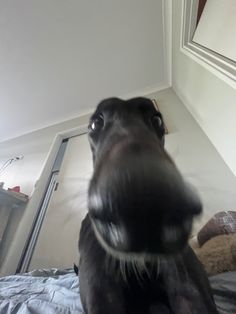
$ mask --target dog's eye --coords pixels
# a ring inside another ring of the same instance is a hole
[[[93,120],[89,126],[89,130],[90,129],[93,131],[97,131],[103,128],[104,124],[104,119],[102,115],[97,116],[94,120],[93,118]]]
[[[154,125],[160,127],[162,126],[162,121],[161,117],[157,114],[154,115],[154,117],[153,115],[151,120]]]

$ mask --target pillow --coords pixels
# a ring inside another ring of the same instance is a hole
[[[223,211],[214,215],[200,230],[197,235],[197,237],[198,243],[200,247],[206,242],[212,238],[218,235],[236,233],[236,212],[234,211]]]

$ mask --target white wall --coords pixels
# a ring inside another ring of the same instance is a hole
[[[0,40],[1,44],[0,59],[0,104],[1,108],[0,123],[0,140],[7,139],[69,119],[86,112],[104,97],[155,91],[166,83],[166,70],[164,58],[163,27],[163,0],[101,0],[97,1],[77,0],[22,0],[0,1]]]
[[[47,154],[47,150],[46,152],[44,148],[42,152],[41,150],[35,152],[31,151],[23,144],[21,149],[23,152],[25,147],[27,151],[24,155],[24,159],[11,163],[0,175],[0,181],[4,183],[4,187],[5,189],[9,188],[13,188],[15,186],[20,186],[21,192],[26,194],[30,196],[34,185],[41,172],[43,163]],[[0,156],[0,168],[4,162],[8,160],[8,156],[4,157]],[[14,153],[11,157],[16,155]]]
[[[236,110],[236,90],[234,84],[229,84],[223,80],[221,76],[218,76],[200,63],[186,55],[180,49],[180,41],[182,17],[182,12],[183,0],[176,0],[172,2],[173,8],[173,49],[173,88],[192,114],[209,138],[224,160],[236,176],[236,126],[235,122]]]
[[[196,121],[180,100],[172,89],[167,89],[151,95],[158,100],[159,107],[164,116],[168,128],[170,132],[166,137],[166,142],[165,146],[167,150],[176,163],[181,172],[186,180],[194,185],[201,197],[203,205],[203,214],[200,220],[196,220],[193,232],[194,235],[216,212],[227,210],[235,210],[236,198],[236,178],[230,170]]]
[[[90,115],[84,115],[47,128],[40,130],[6,141],[0,143],[0,167],[10,158],[19,155],[23,155],[24,158],[11,164],[0,176],[0,182],[5,182],[4,188],[12,187],[17,185],[21,185],[21,191],[26,194],[31,195],[35,184],[41,173],[44,163],[54,139],[57,133],[77,127],[84,124],[87,125],[88,120]]]

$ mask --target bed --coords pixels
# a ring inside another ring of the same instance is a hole
[[[0,313],[3,314],[47,314],[53,314],[57,313],[64,314],[78,314],[83,313],[79,295],[79,280],[72,269],[63,270],[55,269],[51,269],[47,270],[36,270],[25,274],[9,276],[0,278]]]
[[[36,270],[25,274],[9,276],[0,278],[0,314],[43,314],[41,313],[53,314],[57,313],[64,314],[68,314],[83,313],[79,292],[79,280],[78,278],[72,269],[61,270],[56,269],[40,270]],[[229,314],[236,313],[236,272],[229,272],[210,277],[210,281],[213,291],[216,303],[220,314]]]

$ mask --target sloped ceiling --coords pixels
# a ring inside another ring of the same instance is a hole
[[[165,79],[162,4],[162,0],[101,0],[97,1],[79,0],[14,0],[0,2],[0,141],[26,133],[76,116],[88,111],[95,106],[98,101],[105,97],[112,96],[120,96],[139,92],[147,88],[154,88],[164,83]]]

